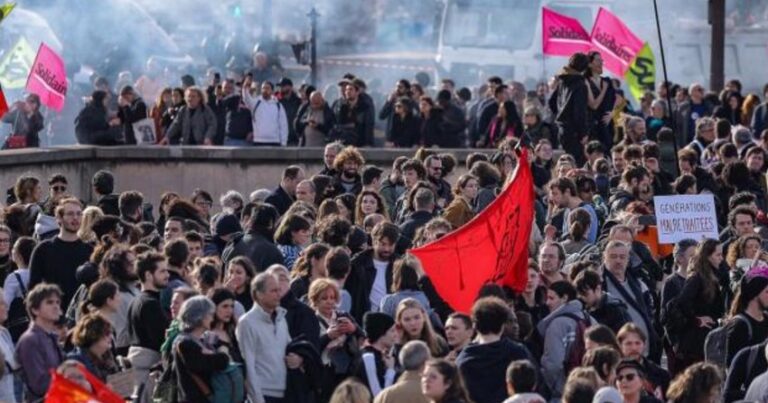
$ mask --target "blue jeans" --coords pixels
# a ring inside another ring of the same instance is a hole
[[[250,146],[251,144],[245,140],[238,139],[234,139],[228,137],[224,139],[224,146],[242,147],[246,146]]]

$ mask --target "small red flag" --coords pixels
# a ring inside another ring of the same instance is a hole
[[[9,110],[8,105],[1,87],[0,88],[0,118],[2,118],[8,111]]]
[[[493,203],[471,221],[457,230],[434,242],[410,251],[421,260],[424,269],[441,297],[456,311],[469,312],[480,288],[487,283],[494,283],[511,288],[516,291],[522,291],[527,283],[528,247],[534,216],[534,188],[532,175],[528,160],[527,153],[524,149],[520,156],[517,171],[512,181]]]
[[[44,402],[47,403],[123,403],[126,401],[118,395],[85,368],[82,364],[78,364],[78,367],[91,387],[91,391],[87,390],[80,385],[70,380],[59,374],[55,370],[51,370],[52,380],[46,395]]]

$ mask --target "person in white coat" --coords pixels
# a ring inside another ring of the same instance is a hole
[[[253,133],[246,139],[254,145],[259,146],[286,146],[289,132],[287,117],[285,109],[273,94],[274,87],[272,83],[268,81],[261,83],[261,89],[260,96],[253,97],[250,92],[252,81],[250,77],[246,77],[243,83],[243,100],[252,112]]]

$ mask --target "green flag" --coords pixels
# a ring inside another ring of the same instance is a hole
[[[1,22],[9,15],[16,5],[15,3],[6,3],[2,5],[0,5],[0,22]]]
[[[30,70],[34,62],[36,53],[27,40],[22,36],[14,46],[5,55],[0,61],[0,84],[7,89],[21,89],[25,87]]]
[[[632,95],[636,100],[640,100],[645,92],[649,90],[652,91],[655,89],[655,77],[656,73],[655,64],[655,59],[652,51],[648,43],[645,43],[643,47],[634,60],[624,77]]]

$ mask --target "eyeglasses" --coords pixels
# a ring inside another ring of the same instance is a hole
[[[627,382],[631,382],[634,381],[637,376],[637,374],[633,373],[628,373],[630,374],[621,375],[617,376],[617,381],[619,382],[623,382],[625,379]]]
[[[52,187],[53,191],[58,192],[64,192],[68,189],[67,188],[66,186],[54,186]]]
[[[194,204],[200,207],[211,207],[212,205],[212,203],[211,202],[203,201],[199,201]]]
[[[0,244],[10,244],[10,238],[0,238]]]

